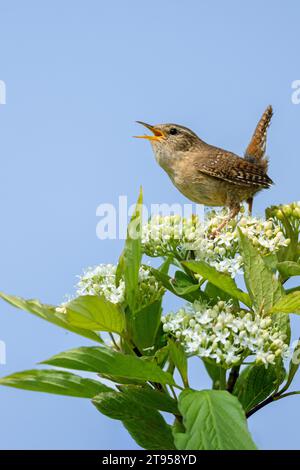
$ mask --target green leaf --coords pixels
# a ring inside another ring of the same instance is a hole
[[[143,406],[142,402],[137,402],[131,395],[130,390],[125,393],[114,392],[106,393],[102,393],[95,397],[92,402],[101,413],[113,419],[121,420],[130,434],[141,447],[150,450],[168,450],[175,449],[172,434],[170,427],[165,421],[158,411],[149,407]]]
[[[13,296],[0,292],[0,296],[4,300],[9,303],[15,307],[28,312],[32,313],[37,316],[49,322],[67,330],[92,340],[102,343],[102,340],[98,334],[92,331],[81,328],[76,327],[72,325],[68,322],[65,314],[60,311],[56,310],[56,307],[54,306],[42,304],[37,300],[26,300],[20,297]]]
[[[224,372],[224,368],[216,363],[213,359],[202,358],[205,368],[209,376],[212,380],[213,384],[213,389],[220,389],[221,385],[224,380],[224,374],[226,371]],[[225,376],[225,381],[226,379],[226,374]]]
[[[244,273],[246,285],[255,308],[259,311],[263,309],[267,312],[269,312],[274,304],[281,296],[283,292],[281,285],[274,275],[270,268],[266,264],[261,256],[248,238],[239,230],[240,240],[240,246],[244,261]]]
[[[130,327],[133,342],[138,348],[142,352],[146,355],[154,354],[151,348],[154,346],[157,334],[160,326],[162,309],[161,304],[161,299],[144,307],[139,311],[137,311],[129,317]]]
[[[163,392],[153,389],[148,386],[122,385],[117,387],[123,392],[129,392],[132,399],[133,400],[140,404],[142,402],[143,406],[174,414],[174,415],[178,415],[179,413],[176,400],[170,397],[170,396]]]
[[[264,310],[265,313],[269,313],[276,302],[281,298],[284,293],[282,286],[266,263],[263,257],[258,252],[249,239],[239,230],[241,252],[244,259],[244,270],[245,282],[254,306],[257,311]],[[290,322],[288,317],[279,311],[276,315],[273,316],[273,322],[278,324],[280,331],[286,335],[286,343],[289,344],[290,338]]]
[[[124,274],[125,286],[126,287],[125,294],[126,300],[132,312],[138,307],[137,302],[137,298],[139,279],[139,272],[142,256],[141,236],[142,226],[142,211],[143,197],[142,188],[141,188],[135,210],[127,229],[127,237],[123,254],[123,258],[122,262]]]
[[[169,347],[167,344],[156,351],[154,357],[155,362],[162,368],[164,367],[168,359],[169,355]]]
[[[269,365],[267,370],[264,365],[258,365],[254,364],[249,366],[248,366],[243,370],[238,378],[234,388],[233,393],[239,400],[247,414],[252,408],[253,408],[264,400],[276,390],[278,383],[283,381],[285,373],[283,366],[279,369],[275,366]]]
[[[167,335],[164,331],[162,322],[161,321],[157,332],[157,333],[154,346],[154,351],[155,351],[154,355],[156,355],[156,352],[161,349],[167,345]]]
[[[290,242],[287,246],[280,249],[278,253],[278,257],[279,261],[297,261],[299,257],[298,248],[298,243],[299,231],[298,227],[293,227],[293,226],[288,216],[282,211],[283,218],[282,218],[281,222],[283,226],[283,231],[286,238],[289,238]]]
[[[290,220],[289,216],[286,215],[284,210],[282,210],[282,206],[278,206],[272,206],[266,209],[265,213],[267,219],[272,218],[277,218],[276,213],[279,209],[281,213],[280,222],[282,226],[285,237],[290,239],[290,243],[286,247],[282,247],[277,253],[278,261],[297,261],[299,257],[298,250],[298,240],[299,232],[298,227],[294,227]]]
[[[284,278],[288,278],[292,276],[299,276],[300,274],[300,264],[295,262],[289,261],[285,261],[277,264],[277,268],[280,273]]]
[[[239,301],[216,286],[210,282],[207,282],[205,288],[204,293],[208,296],[210,304],[214,305],[219,301],[221,300],[227,302],[231,302],[235,308],[239,309]]]
[[[198,282],[195,283],[187,274],[182,271],[179,270],[175,272],[175,276],[174,280],[171,280],[172,285],[177,295],[182,297],[184,295],[189,294],[195,292],[199,292],[200,288],[200,286]]]
[[[168,275],[169,269],[172,263],[172,259],[171,257],[167,257],[159,267],[158,270],[163,273]]]
[[[145,383],[145,381],[144,380],[132,379],[114,375],[111,375],[103,373],[98,373],[97,375],[101,378],[108,380],[114,383],[114,384],[131,385],[144,385]]]
[[[111,303],[103,297],[97,296],[86,295],[73,299],[65,305],[67,319],[73,326],[96,331],[103,331],[114,332],[120,334],[123,332],[125,325],[125,316],[119,305]]]
[[[163,384],[174,384],[174,379],[170,374],[160,369],[155,363],[141,359],[135,356],[127,355],[111,350],[105,347],[82,347],[77,349],[73,349],[54,356],[41,363],[66,368],[94,372],[134,379],[157,382]]]
[[[178,342],[174,342],[174,341],[170,339],[168,343],[169,347],[170,358],[173,363],[178,370],[182,379],[183,383],[185,387],[188,387],[187,363],[187,358],[183,348]]]
[[[297,291],[300,291],[300,286],[296,286],[292,288],[285,289],[285,294],[289,294]]]
[[[197,290],[193,288],[193,289],[186,291],[178,290],[174,285],[174,280],[168,275],[162,271],[156,269],[152,267],[150,269],[152,274],[155,276],[158,281],[160,281],[165,288],[175,295],[188,301],[189,302],[193,302],[200,299],[208,300],[208,297],[201,291],[199,285]]]
[[[238,288],[234,280],[228,275],[224,273],[219,272],[213,267],[203,261],[186,261],[181,263],[192,271],[200,275],[219,288],[228,294],[242,302],[247,306],[251,306],[250,298],[247,293]]]
[[[275,272],[277,268],[278,262],[277,254],[273,253],[270,253],[270,254],[263,257],[263,259],[265,263],[270,269],[271,270]]]
[[[300,291],[296,291],[282,297],[276,302],[272,309],[272,313],[280,312],[283,313],[288,313],[286,314],[293,313],[300,314]]]
[[[248,430],[244,411],[237,398],[226,391],[208,390],[184,392],[179,397],[179,410],[183,417],[184,433],[174,431],[174,440],[177,449],[182,450],[250,450],[257,449]]]
[[[49,370],[29,370],[12,374],[0,379],[0,385],[33,391],[76,397],[88,398],[92,398],[99,393],[111,391],[112,389],[98,381],[81,377],[77,375],[68,372],[56,370]]]
[[[290,320],[289,315],[286,314],[281,312],[280,312],[272,314],[272,318],[273,324],[276,325],[279,331],[286,336],[286,337],[284,341],[288,346],[290,344],[291,334]]]
[[[115,279],[116,287],[119,287],[121,281],[124,275],[124,250],[123,250],[119,258],[116,270]]]

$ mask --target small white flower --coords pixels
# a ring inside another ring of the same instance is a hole
[[[121,279],[118,286],[116,286],[116,271],[117,267],[111,264],[101,264],[97,266],[88,268],[83,275],[79,277],[76,294],[77,296],[88,295],[103,295],[110,303],[123,303],[125,300],[125,283],[123,279]],[[162,286],[151,273],[149,268],[141,266],[139,272],[139,295],[141,307],[146,304],[152,302],[161,298],[164,292],[164,288]]]
[[[254,312],[235,311],[231,303],[220,301],[213,307],[197,301],[189,307],[180,310],[176,313],[170,313],[163,318],[164,331],[173,336],[182,344],[187,354],[213,359],[217,363],[226,368],[236,364],[241,364],[245,357],[254,355],[254,360],[267,366],[274,363],[276,357],[285,357],[288,353],[288,346],[284,341],[284,336],[277,330],[277,325],[273,323],[271,318],[263,318]]]
[[[125,284],[122,279],[118,287],[116,285],[116,266],[109,264],[101,264],[94,267],[90,267],[86,269],[83,275],[79,277],[79,281],[77,284],[77,296],[88,295],[102,295],[109,301],[113,303],[122,303],[124,300],[125,288]]]
[[[264,220],[249,216],[243,216],[239,222],[233,221],[226,226],[223,231],[212,240],[210,234],[228,214],[224,209],[218,212],[212,212],[207,220],[202,224],[196,216],[186,219],[182,219],[178,216],[154,216],[143,228],[142,241],[145,253],[150,256],[164,256],[171,255],[184,258],[189,250],[194,251],[196,259],[204,260],[221,272],[229,273],[233,278],[240,274],[243,266],[243,260],[239,252],[239,240],[237,227],[239,226],[243,233],[247,235],[263,256],[276,252],[281,248],[288,245],[289,240],[285,238],[280,226],[274,219]]]

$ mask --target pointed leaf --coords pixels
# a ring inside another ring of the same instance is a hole
[[[55,306],[48,305],[42,304],[37,300],[26,300],[20,297],[13,296],[0,292],[0,297],[7,302],[16,307],[22,310],[32,313],[37,316],[43,319],[60,327],[82,336],[101,343],[102,341],[98,334],[92,331],[81,328],[76,327],[72,325],[68,322],[65,314],[59,311],[57,311]]]
[[[174,280],[171,281],[174,289],[177,295],[180,296],[194,292],[199,292],[200,288],[198,281],[197,283],[193,282],[191,278],[187,274],[182,271],[179,270],[175,272],[175,276]]]
[[[292,276],[299,276],[300,274],[300,264],[292,261],[285,261],[277,264],[277,268],[280,273],[284,278],[288,278]]]
[[[169,343],[169,348],[170,358],[173,363],[178,370],[182,379],[184,385],[188,387],[187,362],[187,358],[183,348],[180,343],[169,340],[168,345]]]
[[[248,238],[240,231],[240,244],[244,262],[244,268],[245,282],[249,292],[250,296],[255,307],[259,311],[263,308],[265,312],[269,312],[274,304],[282,295],[283,291],[281,285],[271,270],[266,264],[261,256]]]
[[[200,290],[200,286],[198,286],[198,289],[183,290],[177,289],[174,285],[174,280],[167,274],[162,271],[156,269],[152,267],[150,269],[152,274],[155,276],[158,281],[160,281],[165,288],[175,295],[184,299],[190,302],[201,299],[208,300],[208,297]]]
[[[245,368],[240,375],[235,385],[233,393],[239,400],[245,411],[247,413],[258,404],[264,400],[276,390],[278,384],[283,381],[285,374],[283,366],[282,365],[279,371],[275,366],[269,365],[267,370],[264,365],[257,365],[253,364]]]
[[[275,304],[272,309],[272,313],[280,312],[283,313],[291,313],[300,314],[300,291],[296,291],[286,295],[285,295],[278,300]]]
[[[125,325],[125,316],[118,304],[114,304],[108,301],[104,297],[96,296],[86,295],[73,299],[64,306],[67,317],[67,319],[73,326],[96,331],[103,331],[114,332],[120,334],[123,332]]]
[[[139,403],[143,403],[143,406],[178,415],[179,413],[176,400],[170,397],[170,396],[163,392],[151,388],[149,386],[122,385],[118,387],[122,392],[129,392],[132,399]]]
[[[205,368],[208,374],[212,381],[213,389],[220,389],[221,381],[223,380],[224,376],[224,368],[216,363],[213,359],[202,358]]]
[[[27,390],[75,397],[92,398],[99,393],[111,391],[112,389],[98,381],[81,377],[77,375],[68,372],[56,370],[29,370],[12,374],[0,379],[0,385],[12,387]]]
[[[161,306],[161,299],[144,307],[130,316],[129,321],[131,324],[131,330],[133,343],[138,347],[138,349],[146,355],[150,355],[154,352],[153,348],[159,328],[161,320],[162,307]]]
[[[218,271],[207,263],[203,261],[188,261],[181,263],[185,266],[194,272],[201,275],[202,277],[218,287],[228,294],[242,302],[247,306],[251,306],[251,302],[249,297],[247,293],[238,288],[234,280],[228,274],[222,273]]]
[[[77,349],[73,349],[56,355],[41,363],[76,370],[81,370],[105,374],[127,378],[137,379],[156,382],[163,384],[174,384],[174,379],[169,373],[165,372],[153,362],[147,361],[135,356],[127,355],[117,352],[105,347],[82,347]]]
[[[121,420],[128,431],[138,444],[142,447],[148,450],[170,450],[175,448],[170,427],[165,421],[161,415],[157,410],[143,406],[142,402],[138,402],[132,398],[130,392],[123,393],[115,392],[109,393],[102,393],[95,397],[92,401],[98,410],[105,415],[113,419]]]
[[[158,270],[163,273],[168,275],[169,269],[172,263],[172,259],[171,257],[167,257],[159,267]]]
[[[174,440],[177,449],[182,450],[251,450],[256,448],[254,443],[248,430],[244,411],[237,398],[226,391],[209,390],[197,391],[199,392],[191,391],[188,392],[184,391],[179,397],[179,410],[183,417],[184,433],[174,431]]]
[[[132,312],[138,307],[137,302],[139,272],[142,256],[141,238],[142,224],[142,208],[143,200],[142,187],[140,191],[136,207],[134,213],[128,226],[127,237],[123,253],[123,257],[121,264],[123,270],[126,290],[125,294],[127,302]]]

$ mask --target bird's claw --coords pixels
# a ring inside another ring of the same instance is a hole
[[[209,237],[210,239],[214,239],[218,236],[220,235],[220,231],[217,229],[215,230],[214,230],[210,233]]]

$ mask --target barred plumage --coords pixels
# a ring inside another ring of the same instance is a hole
[[[267,130],[270,125],[273,114],[273,110],[271,105],[266,109],[257,125],[253,135],[244,155],[245,160],[255,164],[262,168],[262,170],[266,173],[268,169],[268,165],[269,161],[265,154],[266,150],[267,136]],[[249,209],[249,213],[252,213],[253,197],[249,197],[247,201]]]
[[[267,134],[267,130],[270,125],[273,114],[273,109],[271,105],[266,108],[266,109],[257,125],[250,142],[245,152],[244,156],[246,160],[255,163],[263,168],[266,173],[268,166],[268,160],[265,155],[266,150]]]
[[[217,148],[213,148],[205,151],[206,154],[205,159],[201,158],[200,162],[195,162],[195,165],[199,171],[206,174],[222,180],[227,181],[233,184],[245,186],[251,186],[265,188],[270,187],[273,183],[272,181],[260,166],[254,163],[249,162],[242,158],[230,152],[223,151]]]

